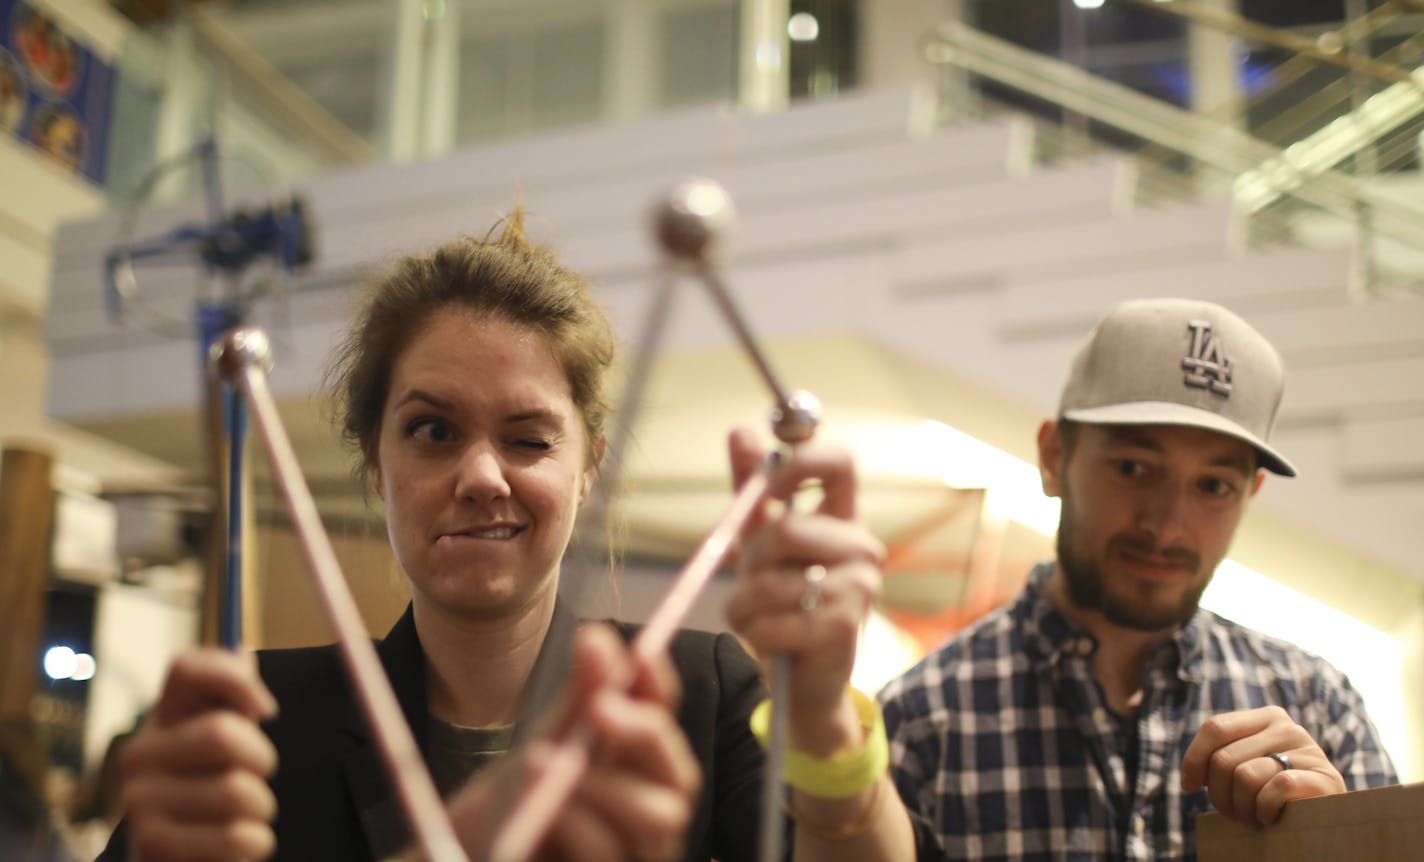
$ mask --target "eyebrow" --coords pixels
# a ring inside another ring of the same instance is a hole
[[[1137,447],[1159,454],[1165,454],[1165,449],[1162,444],[1139,428],[1130,427],[1126,428],[1113,428],[1108,431],[1112,443]],[[1248,477],[1255,471],[1254,455],[1255,449],[1251,448],[1249,456],[1222,455],[1212,459],[1208,465],[1236,470]]]
[[[533,408],[508,415],[503,419],[506,424],[516,424],[539,421],[545,421],[562,426],[563,416],[557,412],[543,408]]]
[[[447,411],[453,411],[453,404],[447,400],[438,397],[423,390],[413,389],[407,392],[392,405],[392,409],[397,409],[409,403],[417,401],[423,401],[439,409]]]
[[[516,424],[539,421],[545,421],[562,425],[563,418],[561,414],[547,408],[535,407],[511,413],[503,418],[503,424]],[[394,410],[413,402],[424,402],[440,410],[451,413],[456,411],[454,403],[421,389],[412,389],[403,395],[391,406]]]

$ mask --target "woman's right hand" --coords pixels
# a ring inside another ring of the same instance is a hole
[[[276,768],[277,753],[256,722],[276,714],[276,702],[259,678],[251,655],[240,655],[217,649],[199,649],[180,656],[170,669],[160,699],[122,756],[124,810],[130,841],[130,859],[145,862],[200,862],[204,860],[265,859],[276,849],[271,823],[276,811],[275,799],[266,781]]]

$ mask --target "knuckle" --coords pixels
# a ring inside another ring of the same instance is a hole
[[[1294,721],[1284,708],[1276,704],[1272,704],[1262,708],[1272,722],[1286,722],[1294,724]]]
[[[160,860],[169,858],[173,849],[173,841],[169,830],[152,818],[139,817],[133,819],[130,828],[130,841],[137,857],[146,860]]]
[[[1208,759],[1208,764],[1210,771],[1218,773],[1229,773],[1234,774],[1237,765],[1231,754],[1226,749],[1218,749],[1212,753]]]
[[[1220,738],[1225,734],[1226,726],[1226,720],[1225,716],[1218,714],[1210,717],[1203,723],[1199,735],[1209,740],[1213,741]]]
[[[210,714],[204,722],[202,731],[203,741],[212,744],[220,751],[231,752],[242,746],[250,737],[253,729],[250,721],[231,711],[217,711]]]

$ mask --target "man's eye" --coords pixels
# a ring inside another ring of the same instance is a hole
[[[1113,462],[1113,466],[1118,474],[1127,478],[1132,478],[1142,475],[1145,471],[1145,467],[1139,462],[1129,459],[1118,459]]]
[[[1217,497],[1224,497],[1234,495],[1236,488],[1234,484],[1223,479],[1215,477],[1206,477],[1200,483],[1201,489],[1209,495]]]
[[[433,418],[422,418],[411,423],[408,427],[408,435],[419,442],[440,443],[449,441],[453,437],[453,433],[447,422]]]

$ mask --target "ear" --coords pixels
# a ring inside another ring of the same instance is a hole
[[[1266,477],[1266,471],[1262,469],[1258,469],[1252,482],[1251,488],[1249,496],[1254,497],[1259,491],[1263,484]]]
[[[579,494],[579,504],[581,505],[585,502],[597,479],[600,466],[604,456],[606,447],[606,437],[601,436],[593,442],[590,462],[584,471]]]
[[[1039,469],[1043,491],[1048,497],[1060,497],[1062,494],[1065,459],[1061,432],[1057,422],[1053,420],[1047,420],[1042,423],[1038,431],[1037,442],[1039,453]]]
[[[384,485],[381,472],[378,468],[374,473],[373,484],[375,492],[378,498],[384,501]]]

